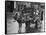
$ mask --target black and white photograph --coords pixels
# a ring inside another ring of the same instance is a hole
[[[41,33],[45,32],[45,2],[37,2],[25,1],[5,1],[5,34],[19,34],[32,33],[40,33],[43,32]]]

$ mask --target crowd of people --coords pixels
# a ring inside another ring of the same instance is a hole
[[[21,14],[20,12],[16,12],[15,16],[14,17],[15,21],[16,19],[19,24],[19,29],[20,27],[19,32],[21,32],[21,28],[23,23],[25,23],[25,27],[26,31],[23,32],[35,32],[35,30],[38,30],[38,23],[40,25],[40,23],[41,19],[40,21],[41,17],[39,14],[40,14],[39,10],[31,11],[30,10],[32,9],[28,10],[28,13],[27,11],[21,11]],[[24,9],[26,10],[28,8]],[[32,10],[34,10],[33,8]],[[26,13],[25,14],[25,12],[26,12]],[[40,22],[38,22],[38,21],[39,21]]]

